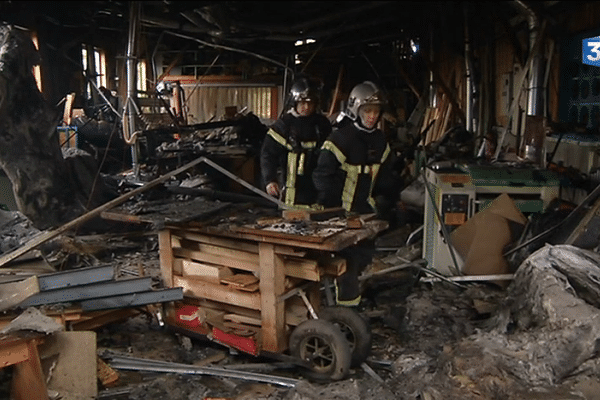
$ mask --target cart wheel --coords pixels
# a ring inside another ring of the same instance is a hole
[[[319,314],[319,318],[330,322],[337,325],[348,341],[352,355],[351,366],[354,367],[360,366],[367,358],[370,355],[372,343],[372,336],[369,325],[359,313],[352,309],[338,306],[339,307],[329,307],[322,309]]]
[[[337,380],[345,378],[349,372],[351,360],[351,354],[348,342],[344,336],[338,328],[329,321],[318,319],[304,321],[291,332],[289,343],[290,353],[294,356],[311,363],[311,369],[304,372],[307,378],[318,381]]]

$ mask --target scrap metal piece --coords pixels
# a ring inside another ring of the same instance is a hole
[[[40,275],[38,278],[40,291],[46,291],[74,286],[111,280],[115,278],[115,271],[114,267],[110,265],[104,266],[84,268]]]
[[[300,288],[298,291],[298,294],[302,299],[304,303],[309,311],[310,314],[313,319],[318,319],[318,316],[309,300],[308,299],[304,290]]]
[[[49,304],[77,302],[79,301],[92,299],[147,291],[152,289],[152,277],[145,277],[143,278],[126,279],[115,281],[109,281],[96,284],[82,285],[56,290],[42,292],[35,294],[23,301],[20,305],[21,308]]]
[[[257,382],[268,383],[288,387],[295,387],[300,381],[295,379],[255,373],[247,371],[237,371],[230,369],[215,367],[200,367],[183,364],[162,361],[110,355],[109,357],[111,367],[116,369],[140,371],[173,373],[188,374],[205,375],[239,379]]]
[[[361,367],[364,371],[378,382],[382,384],[384,383],[384,381],[366,362],[361,363]]]
[[[64,326],[58,323],[54,318],[46,316],[42,312],[32,306],[26,310],[10,322],[7,326],[0,330],[0,334],[6,334],[18,331],[33,331],[48,334],[64,330]]]
[[[131,294],[86,300],[81,302],[82,311],[86,312],[91,311],[115,308],[123,308],[140,306],[150,304],[160,303],[174,301],[183,300],[183,289],[180,287],[161,290],[156,290]]]

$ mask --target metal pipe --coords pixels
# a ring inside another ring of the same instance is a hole
[[[318,316],[315,310],[312,305],[308,299],[304,290],[300,289],[298,292],[298,294],[302,299],[310,314],[313,319],[318,319]]]
[[[218,171],[242,185],[250,190],[271,201],[276,204],[283,209],[289,209],[294,208],[279,200],[258,189],[242,179],[238,177],[212,161],[204,157],[201,157],[201,161],[209,165]]]
[[[542,67],[541,46],[536,47],[539,49],[533,57],[528,84],[528,96],[527,115],[541,115],[542,111],[543,111],[541,106],[540,108],[542,88]],[[539,18],[531,8],[521,0],[515,0],[515,4],[527,18],[529,31],[529,51],[534,51],[534,46],[537,40],[542,39],[539,37],[540,27]]]
[[[296,379],[280,377],[255,373],[247,371],[237,371],[230,369],[211,367],[198,367],[185,364],[174,363],[157,360],[148,360],[135,358],[116,356],[109,356],[111,367],[118,369],[140,371],[190,374],[205,375],[241,379],[251,381],[269,383],[287,387],[295,387],[300,381]]]
[[[464,15],[465,19],[464,26],[465,65],[466,103],[465,117],[466,121],[466,128],[468,132],[473,132],[474,128],[473,123],[473,81],[472,72],[471,49],[468,25],[468,10],[466,4],[464,7]]]
[[[127,92],[123,115],[123,133],[125,142],[131,146],[132,162],[132,168],[136,179],[139,175],[138,146],[136,138],[134,103],[137,97],[136,86],[137,65],[136,50],[136,43],[140,17],[141,7],[139,2],[135,1],[130,3],[130,19],[126,60],[126,70]]]

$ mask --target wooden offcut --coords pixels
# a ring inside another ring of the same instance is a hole
[[[182,265],[182,275],[185,276],[201,277],[213,281],[218,282],[225,278],[234,275],[230,268],[214,264],[202,263],[184,259],[175,259],[175,262],[180,262]]]
[[[292,221],[324,221],[328,220],[332,218],[341,218],[345,216],[345,209],[341,207],[335,207],[322,210],[308,209],[310,208],[302,209],[291,209],[283,210],[282,216],[285,220]]]
[[[16,282],[0,284],[0,311],[6,311],[16,306],[32,295],[39,293],[39,286],[37,276],[32,276],[24,280]]]

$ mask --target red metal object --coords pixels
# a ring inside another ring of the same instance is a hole
[[[212,332],[212,339],[222,344],[232,347],[249,354],[256,356],[258,356],[259,351],[258,346],[254,338],[255,337],[244,337],[233,334],[227,333],[217,328],[213,327]]]
[[[260,349],[254,337],[247,337],[225,332],[204,322],[204,313],[201,307],[187,304],[183,304],[175,306],[174,311],[174,318],[172,317],[167,319],[169,323],[192,332],[208,336],[210,339],[223,345],[231,347],[258,357]]]

